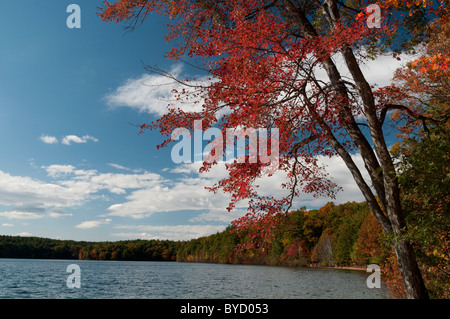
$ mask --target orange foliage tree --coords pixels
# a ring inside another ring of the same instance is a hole
[[[450,192],[450,168],[448,164],[450,160],[448,150],[450,146],[449,121],[450,117],[450,34],[449,7],[443,10],[440,19],[430,25],[430,40],[426,46],[421,47],[418,57],[396,72],[392,86],[386,89],[386,97],[392,101],[392,111],[391,119],[399,123],[400,139],[392,148],[392,153],[397,157],[400,174],[399,179],[402,195],[402,202],[410,231],[408,235],[413,243],[426,284],[432,297],[437,298],[450,298],[450,218],[449,214]],[[397,266],[395,256],[390,256],[385,266],[385,275],[388,287],[394,296],[401,297],[406,295],[405,289],[401,285],[401,276]],[[406,113],[403,105],[409,105]]]
[[[384,235],[381,227],[372,214],[368,214],[365,218],[358,232],[358,237],[356,246],[354,258],[358,264],[365,265],[373,263],[378,264],[382,262],[384,258],[383,245],[383,241]]]

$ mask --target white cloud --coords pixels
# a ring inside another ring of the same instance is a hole
[[[48,183],[30,178],[31,177],[13,176],[0,170],[0,205],[23,207],[29,205],[46,208],[47,207],[66,207],[76,205],[81,203],[85,197],[85,194],[77,192],[73,189],[71,189],[52,183]]]
[[[184,90],[188,92],[194,92],[199,93],[197,89],[182,85],[174,80],[166,76],[157,74],[144,74],[138,77],[129,79],[123,84],[113,91],[105,96],[106,103],[111,107],[129,107],[138,111],[160,116],[166,114],[170,108],[179,108],[185,111],[200,111],[202,108],[203,98],[192,95],[192,99],[181,102],[176,100],[176,95],[173,90],[179,91]],[[413,56],[407,55],[400,55],[401,60],[399,61],[391,56],[379,56],[374,60],[367,60],[361,62],[361,67],[369,83],[381,86],[389,85],[396,69],[404,65],[405,61],[409,60]],[[333,58],[342,76],[349,78],[352,77],[341,55],[336,53]],[[177,65],[169,72],[176,78],[182,78],[182,73],[183,65]],[[329,80],[323,68],[317,67],[315,72],[318,79]],[[212,81],[200,76],[197,81],[190,82],[191,85],[200,84],[206,85]],[[217,115],[219,119],[223,114],[231,113],[229,109],[224,108]]]
[[[33,212],[13,211],[7,211],[5,212],[0,212],[0,217],[4,217],[8,219],[17,219],[21,220],[26,219],[38,219],[44,217],[41,215]]]
[[[80,170],[71,165],[52,165],[43,167],[49,176],[56,180],[50,183],[34,179],[29,177],[15,176],[0,171],[0,205],[10,206],[9,211],[0,212],[0,216],[9,219],[34,219],[48,216],[53,218],[72,215],[64,212],[63,208],[72,208],[84,204],[93,199],[98,198],[98,192],[106,190],[114,194],[124,194],[130,189],[146,189],[164,182],[160,175],[148,172],[127,174],[100,173],[94,170]]]
[[[89,221],[85,221],[75,226],[76,228],[83,229],[90,229],[99,227],[101,225],[108,224],[113,220],[109,219],[101,219],[103,220]]]
[[[221,179],[227,177],[227,173],[224,163],[219,163],[206,173],[199,173],[200,163],[182,164],[169,172],[180,175],[179,177],[147,188],[140,188],[128,194],[123,202],[114,204],[108,208],[109,212],[103,216],[112,216],[131,217],[137,219],[149,216],[154,213],[159,212],[188,211],[200,211],[199,215],[192,218],[191,222],[201,221],[206,222],[214,221],[228,223],[245,214],[248,201],[239,202],[233,212],[226,212],[231,196],[220,191],[215,194],[205,189]],[[333,201],[337,203],[344,203],[348,201],[363,201],[364,198],[343,161],[338,157],[328,158],[319,156],[318,160],[320,164],[325,166],[331,180],[342,188]],[[286,196],[289,192],[280,186],[286,182],[286,172],[278,171],[270,177],[265,176],[256,180],[258,194],[278,198]],[[293,209],[303,206],[313,208],[322,206],[333,199],[326,197],[315,197],[311,194],[301,194],[294,202]],[[360,155],[354,155],[353,160],[364,173],[364,165]],[[367,174],[362,175],[368,180]]]
[[[87,135],[80,137],[76,135],[67,135],[62,138],[61,143],[67,145],[71,145],[71,143],[86,143],[89,141],[98,142],[99,140],[93,136]],[[55,136],[43,135],[45,134],[41,135],[40,139],[43,143],[50,144],[55,144],[59,143],[59,141]]]
[[[76,225],[77,229],[90,229],[111,223],[112,215],[137,219],[149,216],[155,213],[190,211],[191,214],[197,212],[196,216],[190,218],[187,223],[200,223],[200,225],[158,226],[121,226],[114,236],[126,238],[161,238],[182,239],[203,236],[222,230],[233,220],[246,214],[247,201],[240,202],[233,212],[225,211],[230,199],[229,195],[220,191],[215,194],[205,189],[228,175],[223,162],[213,166],[211,170],[205,173],[199,173],[200,163],[184,164],[166,171],[167,174],[174,174],[172,179],[164,178],[158,174],[144,171],[140,173],[129,172],[125,168],[126,173],[101,173],[96,170],[83,170],[71,165],[60,165],[56,164],[42,167],[53,180],[49,183],[28,177],[14,176],[0,171],[0,205],[11,206],[11,209],[0,212],[0,217],[11,220],[15,219],[30,220],[45,217],[55,218],[72,215],[65,213],[66,209],[82,205],[94,199],[103,200],[99,192],[104,190],[114,194],[123,195],[103,213],[98,214],[99,221],[94,218]],[[347,201],[360,201],[364,200],[342,160],[337,158],[322,158],[318,160],[326,166],[333,181],[344,189],[338,194],[335,203],[343,203]],[[286,181],[285,173],[279,170],[271,177],[264,177],[257,180],[258,190],[261,195],[286,196],[286,190],[282,189],[281,184]],[[294,201],[293,209],[303,206],[310,208],[322,206],[332,199],[324,197],[315,198],[309,194],[303,194]],[[354,155],[353,158],[359,167],[365,167],[360,155]],[[122,170],[122,166],[109,165]]]
[[[45,167],[46,166],[42,166],[42,168],[46,169],[48,175],[54,178],[60,177],[65,175],[73,173],[75,169],[75,167],[71,165],[59,165],[56,164]]]
[[[322,156],[317,156],[318,165],[323,166],[328,174],[328,178],[343,190],[337,192],[335,199],[323,196],[316,197],[312,194],[308,193],[302,193],[294,199],[292,210],[304,206],[311,208],[318,208],[325,205],[327,202],[332,201],[338,204],[344,203],[348,201],[363,201],[365,200],[360,190],[356,184],[351,174],[343,161],[340,157],[334,157],[330,158]],[[265,196],[274,196],[280,198],[287,195],[288,191],[280,186],[287,181],[286,172],[279,170],[270,177],[265,176],[255,181],[259,185],[258,194]],[[363,176],[370,186],[368,174],[365,171],[363,160],[360,154],[356,154],[351,156],[355,163],[359,168]]]
[[[129,107],[138,111],[158,115],[162,115],[168,112],[168,105],[176,103],[178,107],[187,111],[200,111],[202,106],[202,98],[195,98],[188,100],[183,100],[183,104],[176,100],[176,95],[173,90],[181,91],[183,88],[193,92],[197,89],[182,85],[174,80],[166,76],[155,74],[143,74],[140,77],[129,79],[122,85],[113,92],[105,96],[106,103],[111,107]],[[180,78],[182,70],[182,65],[176,65],[170,72],[175,78]],[[203,83],[206,78],[201,78],[197,81],[191,81],[190,84],[195,86],[195,83]]]
[[[62,139],[61,143],[67,145],[71,145],[71,143],[86,143],[89,141],[98,142],[98,139],[92,136],[88,135],[82,136],[84,137],[79,137],[75,135],[67,135]]]
[[[203,210],[209,207],[212,209],[214,204],[220,205],[226,203],[217,198],[215,202],[204,188],[207,184],[200,180],[197,183],[189,185],[179,182],[171,186],[162,186],[158,185],[150,188],[139,189],[126,196],[126,201],[122,203],[112,205],[107,209],[111,212],[105,215],[110,216],[117,216],[137,218],[143,218],[157,212],[165,212],[189,210]]]
[[[32,236],[32,234],[28,232],[22,232],[14,234],[17,236],[28,237]]]
[[[47,135],[42,135],[40,138],[40,139],[43,143],[50,144],[54,144],[58,143],[58,139],[56,137]]]
[[[137,218],[143,218],[157,212],[190,211],[199,211],[223,209],[224,213],[229,201],[229,195],[222,192],[214,194],[204,188],[208,186],[211,186],[221,178],[226,176],[226,172],[223,165],[214,166],[211,171],[203,174],[198,173],[199,163],[183,164],[181,170],[176,169],[172,172],[183,175],[188,172],[191,176],[184,176],[170,180],[166,180],[151,187],[137,189],[127,196],[124,202],[112,205],[108,208],[109,212],[104,216],[117,216]]]
[[[224,209],[215,209],[217,210],[212,209],[205,213],[202,213],[188,220],[191,222],[217,222],[224,223],[228,225],[231,224],[232,221],[244,216],[247,214],[247,209],[237,209],[233,211],[229,212]]]
[[[369,59],[360,59],[360,67],[369,84],[381,87],[390,85],[394,74],[397,69],[404,66],[406,62],[414,58],[414,55],[405,54],[397,55],[400,59],[399,61],[391,55],[383,55],[377,56],[375,60]],[[344,78],[351,79],[351,74],[347,67],[343,57],[340,53],[333,55],[332,58],[336,65],[340,73]],[[325,71],[322,67],[317,67],[315,73],[318,79],[329,81]]]
[[[369,60],[361,64],[362,71],[370,84],[375,84],[381,87],[390,85],[394,74],[397,69],[404,66],[406,62],[411,60],[415,58],[415,55],[403,54],[397,56],[401,59],[399,61],[391,55],[385,55],[379,56],[374,60]]]
[[[2,224],[1,225],[1,226],[6,227],[12,227],[15,225],[8,223],[4,223]]]
[[[125,194],[128,189],[144,189],[152,186],[157,185],[161,182],[161,176],[157,174],[145,172],[141,174],[132,174],[94,173],[88,170],[88,174],[84,175],[82,170],[77,171],[78,176],[75,176],[70,179],[58,182],[59,184],[70,189],[74,189],[81,193],[90,194],[96,193],[101,190],[107,190],[114,194]]]
[[[119,164],[111,163],[107,163],[107,165],[119,170],[131,171],[135,173],[140,173],[144,171],[141,169],[131,169],[127,167],[123,166]]]
[[[119,170],[125,170],[129,171],[130,169],[121,165],[113,163],[107,163],[107,165],[108,165]]]
[[[221,225],[167,225],[163,226],[141,225],[124,225],[120,226],[114,226],[115,229],[131,230],[131,232],[123,232],[113,233],[112,236],[130,239],[150,239],[187,240],[200,237],[207,236],[214,233],[223,231],[227,226]]]
[[[65,211],[63,209],[59,208],[55,208],[47,214],[53,218],[58,218],[64,216],[71,216],[73,215],[69,213],[65,213]]]
[[[75,143],[86,143],[86,141],[79,137],[75,135],[68,135],[63,138],[61,143],[66,145],[70,145],[72,142]]]

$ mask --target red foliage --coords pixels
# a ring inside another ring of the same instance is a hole
[[[325,64],[328,69],[332,63],[331,57],[345,48],[357,48],[381,39],[391,38],[402,24],[383,21],[381,28],[368,28],[365,23],[367,15],[363,13],[356,16],[355,11],[364,12],[364,4],[351,10],[340,6],[342,13],[337,20],[332,20],[330,15],[321,15],[322,7],[315,1],[294,2],[290,1],[238,0],[221,1],[163,0],[120,0],[113,4],[105,0],[100,16],[107,21],[138,21],[153,12],[169,15],[175,22],[169,26],[168,40],[177,43],[167,55],[175,60],[185,56],[202,58],[203,66],[214,80],[197,87],[195,94],[204,99],[201,112],[188,112],[175,107],[155,122],[141,128],[159,129],[162,134],[169,136],[178,127],[192,128],[193,121],[201,119],[204,130],[216,124],[223,130],[234,127],[279,129],[279,171],[286,173],[287,181],[281,186],[287,190],[287,195],[281,198],[260,196],[257,191],[256,180],[265,174],[266,163],[230,163],[226,165],[230,175],[209,189],[216,192],[219,188],[231,194],[230,211],[239,200],[250,199],[249,214],[233,223],[236,229],[247,229],[253,244],[266,242],[277,226],[277,214],[287,211],[291,207],[293,198],[303,192],[334,197],[338,188],[329,178],[317,159],[318,156],[332,156],[356,150],[361,147],[362,134],[357,125],[355,118],[366,110],[367,105],[362,106],[353,83],[345,83],[344,78],[335,79],[326,84],[317,75],[317,69]],[[385,12],[405,5],[410,7],[413,15],[416,9],[410,1],[383,0],[378,2]],[[183,91],[176,93],[180,102],[193,92]],[[213,165],[205,162],[202,171],[206,171]],[[229,112],[219,118],[218,114],[228,108]],[[170,142],[170,138],[160,145],[165,146]],[[339,85],[344,86],[344,90],[339,90]]]

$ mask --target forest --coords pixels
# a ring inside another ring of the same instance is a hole
[[[0,258],[25,258],[48,259],[67,259],[90,260],[121,260],[144,261],[168,261],[175,260],[176,252],[179,243],[166,240],[135,240],[111,242],[95,242],[64,240],[33,237],[9,236],[0,236]]]
[[[331,202],[318,210],[307,210],[303,208],[291,212],[286,216],[281,216],[277,233],[269,240],[250,245],[249,230],[239,234],[234,226],[230,226],[222,232],[188,241],[150,240],[133,240],[109,242],[97,242],[61,240],[33,237],[11,236],[0,236],[0,258],[76,259],[87,260],[169,261],[192,262],[261,264],[287,266],[309,266],[364,265],[382,262],[387,255],[382,230],[364,203],[349,203],[337,205]]]
[[[381,263],[387,255],[386,245],[382,230],[364,203],[349,202],[338,206],[331,202],[317,210],[307,210],[303,208],[291,212],[279,222],[280,227],[270,241],[256,243],[248,246],[250,240],[248,231],[238,234],[232,227],[221,233],[181,243],[177,251],[177,261],[258,264],[286,266],[337,266],[366,265],[372,263]]]

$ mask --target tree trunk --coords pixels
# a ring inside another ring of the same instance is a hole
[[[375,101],[370,85],[365,78],[350,46],[344,45],[341,52],[361,97],[374,148],[373,150],[360,131],[350,112],[347,112],[350,120],[344,127],[359,150],[383,208],[382,210],[370,188],[364,180],[359,170],[353,162],[350,155],[340,144],[326,124],[319,118],[318,123],[327,134],[331,145],[338,153],[346,164],[366,199],[370,208],[388,236],[392,238],[408,298],[429,298],[411,245],[404,237],[406,227],[400,197],[400,192],[394,165],[385,141],[382,126],[377,116]],[[317,33],[314,27],[309,21],[302,9],[296,6],[289,0],[284,0],[283,3],[288,14],[296,20],[300,30],[305,36],[316,37]],[[332,61],[329,57],[322,63],[337,93],[345,96],[347,92],[341,81],[341,75]],[[340,12],[335,0],[324,0],[327,8],[323,7],[325,15],[332,29],[335,27],[335,23],[339,20]]]
[[[376,153],[382,169],[384,184],[384,200],[386,213],[392,228],[393,241],[399,264],[404,281],[408,298],[428,298],[428,296],[421,273],[417,264],[411,244],[404,238],[407,228],[404,218],[400,195],[400,191],[394,164],[385,141],[381,125],[376,115],[376,109],[374,100],[370,86],[363,75],[357,63],[352,51],[349,47],[344,47],[343,52],[345,60],[354,80],[364,104],[365,114],[370,131],[374,147]],[[364,153],[360,153],[364,158]],[[379,197],[382,194],[378,193]]]
[[[410,243],[406,240],[398,240],[394,245],[401,273],[405,284],[407,297],[409,299],[428,299],[429,297],[421,275],[421,273],[415,258],[413,249]]]
[[[407,295],[408,298],[429,298],[424,284],[423,279],[415,258],[413,248],[409,242],[403,237],[406,232],[406,228],[400,196],[400,192],[395,167],[385,141],[381,125],[376,115],[376,108],[372,92],[369,84],[362,73],[350,47],[343,47],[343,55],[363,101],[367,122],[369,127],[375,151],[380,162],[383,173],[384,185],[385,209],[393,231],[393,241],[399,264],[404,281]]]

